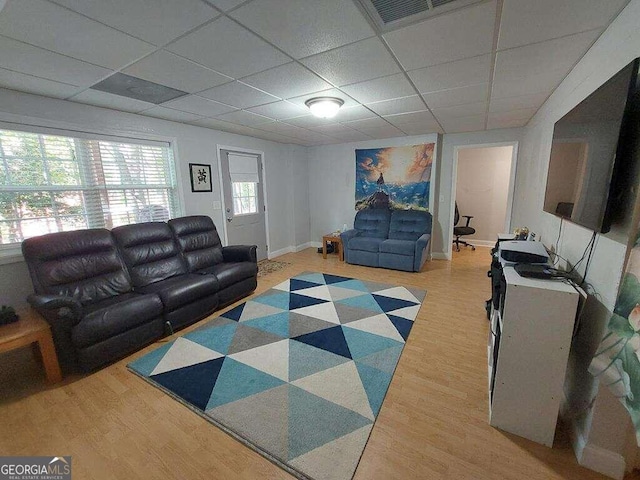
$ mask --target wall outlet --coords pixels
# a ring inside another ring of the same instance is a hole
[[[222,201],[213,201],[213,209],[216,210],[220,210],[222,209],[221,202]]]

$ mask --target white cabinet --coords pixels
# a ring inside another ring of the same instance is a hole
[[[500,307],[492,310],[488,349],[489,365],[489,377],[490,425],[548,446],[552,446],[578,302],[580,296],[574,287],[558,280],[544,280],[521,277],[512,267],[503,267],[505,288],[500,301]]]

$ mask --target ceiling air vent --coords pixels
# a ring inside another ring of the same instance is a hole
[[[89,88],[96,90],[147,102],[158,104],[186,95],[186,92],[175,89],[121,73],[116,73]]]
[[[356,0],[356,2],[369,17],[377,27],[379,32],[385,32],[419,22],[427,18],[444,13],[479,2],[484,0]]]

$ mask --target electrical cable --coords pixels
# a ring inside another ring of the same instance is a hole
[[[587,254],[587,250],[591,247],[592,249],[596,238],[596,232],[594,231],[590,240],[584,249],[582,257],[574,264],[568,274],[573,273],[576,269],[582,262],[585,258]]]
[[[581,287],[586,281],[587,275],[595,245],[596,242],[594,241],[591,246],[591,247],[587,260],[585,267],[585,272],[584,272],[582,281],[580,285]],[[595,233],[594,231],[594,235],[595,237]]]
[[[554,258],[553,265],[555,266],[557,262],[557,258],[559,257],[566,261],[567,260],[563,258],[558,254],[559,242],[561,235],[563,223],[563,217],[560,217],[560,222],[557,239],[555,243]]]

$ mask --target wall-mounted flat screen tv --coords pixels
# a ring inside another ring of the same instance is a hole
[[[543,211],[557,215],[592,230],[604,233],[608,232],[614,224],[628,222],[632,213],[638,176],[638,140],[640,136],[638,117],[640,89],[638,85],[638,69],[640,59],[636,59],[615,75],[559,120],[555,122]]]

